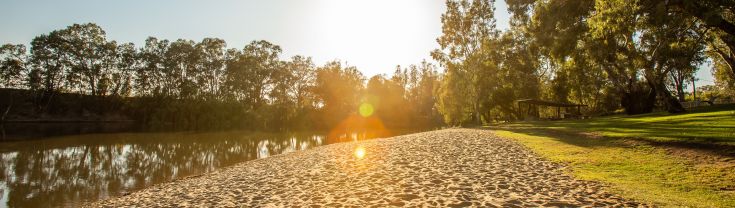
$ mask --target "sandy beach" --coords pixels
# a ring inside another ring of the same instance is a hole
[[[302,207],[310,206],[349,207],[424,206],[459,207],[473,206],[492,207],[557,207],[646,206],[607,192],[602,184],[593,182],[576,180],[566,172],[564,166],[547,161],[511,140],[498,137],[489,130],[461,129],[447,129],[373,140],[333,144],[241,163],[206,174],[157,185],[125,195],[84,205],[90,207],[120,207],[124,206],[149,207]]]

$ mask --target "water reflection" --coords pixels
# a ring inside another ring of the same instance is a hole
[[[330,143],[373,138],[377,134],[369,133],[344,133],[334,136],[318,133],[303,133],[273,134],[238,132],[224,132],[220,133],[126,133],[68,136],[40,140],[5,142],[0,145],[0,206],[23,207],[74,206],[82,202],[117,195],[181,177],[209,172],[217,168],[248,160],[305,149]]]

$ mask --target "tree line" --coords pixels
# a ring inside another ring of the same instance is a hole
[[[426,61],[406,67],[398,67],[392,75],[377,75],[367,79],[356,67],[335,60],[317,67],[309,57],[296,56],[283,59],[281,47],[266,41],[253,41],[240,50],[228,48],[222,39],[206,38],[199,42],[181,39],[172,41],[149,37],[142,47],[107,40],[104,30],[94,24],[77,24],[33,38],[28,52],[24,45],[3,45],[0,52],[2,74],[1,87],[24,89],[34,93],[34,112],[52,112],[59,101],[53,97],[61,93],[84,95],[88,106],[98,106],[99,100],[125,100],[119,106],[131,117],[148,125],[175,128],[243,128],[256,129],[331,128],[350,116],[356,116],[361,103],[371,104],[377,117],[388,126],[398,127],[481,124],[523,118],[515,101],[521,99],[536,99],[588,105],[584,113],[597,115],[618,112],[633,114],[647,113],[659,109],[678,114],[686,110],[681,104],[690,94],[684,90],[695,81],[695,74],[702,64],[711,62],[716,85],[704,87],[712,97],[732,97],[735,93],[735,2],[726,0],[697,1],[609,0],[574,1],[556,0],[506,0],[511,17],[509,30],[501,31],[496,28],[494,0],[447,0],[447,11],[441,17],[442,35],[436,39],[440,47],[430,53],[438,67]]]
[[[387,126],[407,128],[434,126],[440,122],[433,107],[433,89],[439,75],[435,66],[425,61],[419,64],[397,69],[392,76],[378,75],[368,81],[356,67],[346,65],[339,61],[332,61],[317,67],[311,58],[299,55],[283,59],[281,47],[267,41],[252,41],[241,49],[228,48],[224,40],[216,38],[205,38],[199,42],[181,39],[174,41],[149,37],[139,49],[133,43],[119,43],[107,39],[105,31],[94,23],[74,25],[33,38],[29,51],[24,45],[3,45],[1,50],[2,64],[2,88],[25,89],[33,93],[33,114],[55,113],[64,115],[63,103],[85,106],[85,111],[93,109],[97,113],[122,110],[124,114],[146,125],[169,129],[226,129],[230,128],[259,130],[324,129],[337,125],[341,120],[355,113],[360,103],[370,103],[375,109],[375,113]],[[63,94],[84,95],[71,98],[59,96]],[[113,108],[100,105],[116,104]]]
[[[628,114],[648,113],[657,108],[673,113],[680,113],[686,110],[681,104],[688,94],[684,90],[694,79],[699,66],[708,60],[712,63],[718,89],[725,96],[732,96],[735,73],[735,1],[721,0],[702,1],[606,0],[575,1],[557,0],[506,0],[511,15],[510,28],[502,32],[496,29],[494,14],[494,0],[448,0],[446,12],[441,17],[443,34],[437,39],[441,47],[432,52],[432,56],[445,69],[438,92],[437,106],[447,124],[484,123],[496,120],[512,120],[520,117],[515,100],[525,98],[586,104],[588,113],[603,114],[621,109]]]

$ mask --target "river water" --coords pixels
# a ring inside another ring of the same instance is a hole
[[[125,128],[95,127],[81,127],[87,130],[75,130],[72,124],[62,127],[44,127],[40,124],[28,124],[44,131],[25,132],[35,128],[3,127],[3,142],[0,142],[0,207],[44,207],[77,206],[82,203],[119,195],[156,184],[188,176],[201,174],[241,162],[301,150],[332,143],[392,136],[412,132],[405,130],[389,132],[321,132],[261,133],[237,131],[201,133],[189,132],[163,133],[89,133],[98,132],[118,131]],[[55,136],[47,131],[59,131],[62,136]],[[12,132],[21,128],[23,132],[16,134]]]

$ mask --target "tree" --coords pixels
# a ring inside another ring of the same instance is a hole
[[[337,61],[331,61],[316,69],[314,92],[319,107],[322,113],[321,117],[327,126],[333,126],[343,119],[347,118],[350,113],[356,112],[361,98],[361,93],[363,89],[364,77],[354,66],[343,66],[341,62]]]
[[[254,41],[245,46],[243,50],[227,64],[226,69],[227,78],[226,83],[229,92],[234,94],[233,98],[242,102],[247,109],[254,110],[265,104],[265,98],[266,92],[269,88],[270,77],[281,64],[278,58],[281,52],[281,47],[265,41]]]
[[[285,63],[276,68],[271,75],[270,82],[271,88],[268,93],[269,105],[271,109],[268,113],[268,116],[272,116],[272,123],[275,128],[283,130],[292,120],[295,115],[297,107],[296,101],[294,95],[289,93],[298,80],[295,73],[291,70],[293,66],[288,66],[292,63]]]
[[[110,85],[110,94],[114,96],[120,96],[127,97],[133,94],[134,82],[134,75],[140,63],[138,53],[133,43],[126,43],[117,46],[115,67],[109,78]]]
[[[412,117],[410,123],[422,127],[440,125],[442,120],[435,106],[436,100],[435,90],[439,84],[439,75],[435,65],[434,65],[424,60],[417,65],[412,65],[407,68],[409,69],[404,69],[404,73],[408,75],[409,80],[407,89],[405,89],[407,96],[406,101],[411,107],[409,110]]]
[[[390,126],[400,126],[404,127],[409,124],[409,114],[412,103],[408,103],[405,96],[407,87],[408,78],[407,73],[403,73],[399,66],[391,78],[389,79],[382,75],[375,75],[369,79],[366,88],[366,96],[362,101],[372,105],[374,110],[374,115],[380,118],[383,123]]]
[[[541,58],[538,47],[534,45],[534,41],[528,33],[524,32],[524,25],[515,25],[510,30],[503,33],[500,39],[494,42],[488,42],[482,53],[497,63],[488,62],[488,64],[498,64],[497,73],[495,76],[498,81],[490,95],[493,102],[490,108],[497,116],[506,120],[510,120],[521,117],[517,113],[515,106],[515,100],[522,99],[538,99],[541,95],[541,83],[548,73]],[[499,47],[502,50],[494,50]]]
[[[735,76],[730,72],[729,68],[723,59],[712,59],[712,74],[714,78],[715,86],[717,89],[712,91],[717,91],[724,96],[735,96]]]
[[[290,61],[286,62],[285,68],[287,72],[290,72],[293,79],[287,84],[289,87],[288,93],[292,96],[297,109],[302,110],[310,109],[315,107],[315,99],[312,91],[315,85],[315,78],[316,68],[311,58],[312,57],[293,56]]]
[[[443,34],[437,40],[441,48],[432,52],[432,57],[439,62],[441,66],[445,68],[445,78],[440,88],[440,96],[450,96],[440,98],[439,107],[444,114],[446,122],[458,124],[471,116],[476,124],[481,123],[481,100],[487,98],[486,94],[482,94],[482,82],[490,81],[489,77],[481,77],[487,74],[483,72],[482,64],[480,58],[476,56],[476,52],[480,50],[482,43],[488,39],[497,36],[495,25],[493,1],[481,0],[473,0],[472,2],[465,0],[456,1],[452,0],[446,2],[447,10],[441,17]]]
[[[195,49],[199,56],[199,62],[196,66],[196,82],[198,86],[200,86],[205,99],[218,99],[221,95],[220,91],[225,80],[223,79],[225,71],[226,53],[226,43],[224,40],[216,38],[206,38],[195,45]]]
[[[437,106],[444,118],[444,122],[450,125],[455,126],[460,125],[471,117],[472,108],[471,110],[472,103],[470,103],[469,99],[461,99],[469,93],[463,90],[465,85],[464,80],[458,70],[449,70],[448,68],[442,77],[438,92],[438,99]]]
[[[146,39],[144,47],[139,50],[139,58],[142,66],[137,69],[135,82],[136,84],[136,92],[141,96],[158,96],[160,97],[173,95],[171,91],[174,87],[170,79],[166,79],[166,70],[164,67],[164,56],[169,46],[169,40],[159,40],[153,36]]]
[[[25,46],[19,45],[6,44],[1,46],[0,47],[0,88],[23,88],[24,80],[24,76],[28,73],[26,64],[27,58]],[[9,112],[14,104],[15,98],[15,91],[11,91],[11,93],[0,102],[0,106],[4,105],[0,112],[0,121],[5,121]]]
[[[164,72],[169,80],[168,86],[172,87],[173,93],[176,98],[189,99],[199,98],[201,89],[197,87],[196,78],[198,72],[196,67],[199,62],[200,54],[196,53],[195,42],[190,40],[178,39],[170,44],[164,55],[164,63],[163,61]]]
[[[0,46],[0,87],[7,88],[23,88],[25,83],[24,81],[25,77],[28,72],[27,59],[28,59],[25,46],[23,45],[18,45],[7,44]]]
[[[42,96],[26,96],[39,107],[38,115],[60,115],[83,114],[98,118],[122,113],[155,129],[213,129],[242,128],[264,130],[284,130],[292,128],[329,128],[355,117],[358,104],[369,101],[365,95],[364,76],[353,66],[345,66],[338,60],[317,68],[309,57],[295,56],[288,60],[280,60],[281,47],[266,41],[253,41],[242,49],[227,49],[224,39],[206,38],[199,42],[182,39],[174,41],[149,37],[140,49],[131,43],[119,44],[106,38],[105,31],[94,23],[74,25],[35,37],[28,55],[22,45],[5,45],[0,50],[1,87],[20,88],[27,87],[33,92],[43,92]],[[433,65],[425,62],[405,69],[399,67],[390,78],[380,77],[380,90],[368,90],[385,98],[382,116],[397,126],[433,125],[437,115],[435,91],[439,82],[439,75]],[[397,110],[405,106],[413,106],[408,110]]]
[[[728,0],[695,1],[677,0],[666,1],[644,0],[636,1],[640,6],[641,10],[645,15],[664,18],[674,16],[686,17],[696,19],[698,25],[707,28],[701,35],[705,35],[711,38],[710,44],[713,50],[725,64],[735,76],[735,2]]]
[[[62,53],[62,63],[66,65],[69,70],[66,76],[66,80],[71,88],[85,89],[86,93],[93,96],[101,95],[100,91],[102,86],[100,82],[108,76],[112,67],[113,69],[116,46],[114,42],[107,42],[105,31],[100,27],[93,23],[85,24],[74,24],[62,30],[56,31],[53,35],[58,42],[57,49],[57,53]]]
[[[57,92],[65,89],[65,85],[63,83],[65,76],[68,72],[68,66],[62,61],[66,58],[66,54],[62,53],[60,47],[61,42],[57,35],[59,31],[55,31],[45,35],[36,36],[31,43],[31,63],[33,67],[31,74],[32,75],[29,86],[39,86],[31,89],[40,88],[44,89],[44,96],[48,101]]]
[[[674,98],[665,85],[672,70],[685,68],[698,63],[706,30],[691,17],[674,12],[654,12],[647,6],[651,2],[634,0],[610,1],[511,1],[509,7],[515,13],[514,18],[525,20],[528,25],[528,30],[550,61],[554,74],[551,78],[555,97],[562,100],[570,96],[569,92],[576,91],[578,99],[582,99],[582,94],[595,95],[594,91],[584,92],[583,89],[596,90],[585,86],[592,86],[590,82],[569,83],[569,78],[572,74],[585,76],[597,74],[600,69],[620,96],[622,106],[631,114],[650,112],[657,98],[669,112],[675,113],[684,111],[677,99]],[[578,64],[590,66],[585,70],[579,70]],[[530,10],[532,18],[523,18]],[[674,56],[678,61],[672,61]]]

